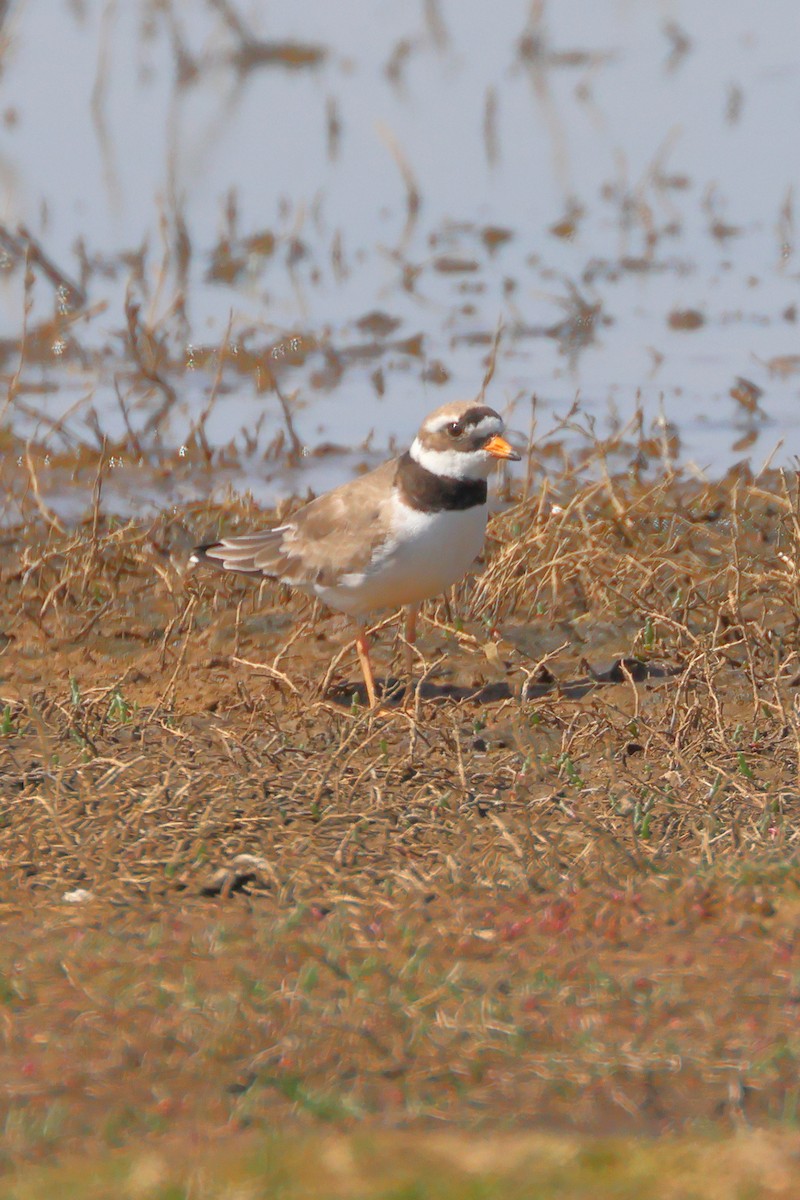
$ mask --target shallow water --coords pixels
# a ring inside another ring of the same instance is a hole
[[[498,321],[505,326],[488,398],[527,433],[536,395],[536,432],[546,436],[579,397],[581,418],[605,437],[642,407],[645,427],[672,434],[668,453],[714,474],[743,457],[789,464],[800,445],[793,115],[800,109],[799,12],[792,0],[728,4],[668,2],[643,4],[609,0],[484,5],[306,1],[290,5],[53,3],[11,5],[2,30],[0,190],[0,371],[12,388],[0,420],[12,433],[62,456],[109,438],[123,463],[175,464],[152,493],[159,503],[208,493],[209,477],[190,468],[213,461],[221,486],[250,487],[261,501],[331,485],[363,461],[376,461],[435,405],[478,392]],[[134,474],[113,493],[118,507],[136,507],[143,497]],[[272,381],[281,386],[297,437],[293,447]]]

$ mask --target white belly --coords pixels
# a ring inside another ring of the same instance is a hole
[[[324,603],[351,615],[360,615],[375,610],[417,603],[440,594],[461,579],[482,549],[485,533],[488,509],[486,505],[477,505],[465,510],[447,510],[435,513],[418,512],[402,506],[397,513],[397,533],[362,573],[346,575],[333,587],[315,587],[315,592]]]

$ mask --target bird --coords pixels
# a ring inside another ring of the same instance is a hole
[[[329,608],[345,614],[356,626],[355,644],[371,709],[379,705],[378,693],[370,659],[367,617],[381,610],[405,608],[405,650],[407,674],[411,678],[418,609],[422,601],[439,595],[463,577],[483,547],[488,514],[488,477],[496,462],[521,458],[504,436],[504,421],[494,409],[477,400],[450,402],[430,413],[423,421],[408,451],[306,503],[286,523],[239,536],[227,537],[195,547],[188,562],[258,577],[273,579],[319,599]]]

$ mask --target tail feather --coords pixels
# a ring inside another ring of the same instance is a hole
[[[281,545],[287,526],[277,528],[196,546],[189,559],[189,564],[205,564],[229,571],[262,576],[280,575]]]

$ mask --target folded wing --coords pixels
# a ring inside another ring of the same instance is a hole
[[[343,575],[364,570],[387,535],[387,505],[392,503],[392,484],[397,468],[397,459],[391,461],[305,505],[285,525],[245,535],[222,539],[195,547],[189,561],[249,575],[273,578],[297,587],[334,586]]]

